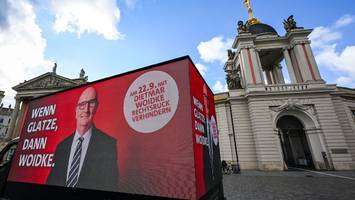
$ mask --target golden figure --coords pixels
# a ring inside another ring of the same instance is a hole
[[[244,4],[245,6],[248,10],[249,15],[249,19],[250,19],[254,18],[252,9],[250,4],[250,0],[244,0]]]
[[[250,0],[244,0],[243,5],[244,3],[244,5],[248,10],[249,16],[248,25],[252,25],[255,24],[260,23],[253,15],[253,11],[250,4]]]

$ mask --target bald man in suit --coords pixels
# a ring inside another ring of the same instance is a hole
[[[68,137],[58,144],[57,148],[54,155],[54,166],[51,170],[47,180],[47,184],[51,185],[82,188],[89,189],[113,191],[117,191],[118,187],[118,176],[117,157],[116,152],[117,148],[115,139],[98,129],[94,126],[93,119],[98,107],[97,91],[92,87],[84,89],[80,96],[75,110],[76,124],[76,130]]]

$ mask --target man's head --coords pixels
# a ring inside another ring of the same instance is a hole
[[[75,114],[76,120],[77,130],[81,136],[82,135],[93,125],[93,119],[98,107],[97,93],[95,89],[93,87],[89,87],[84,90],[81,94],[78,101],[76,108],[76,116]]]

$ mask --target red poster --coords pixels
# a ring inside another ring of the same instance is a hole
[[[188,57],[184,57],[170,61],[112,77],[75,88],[53,94],[30,101],[21,132],[20,140],[10,171],[9,181],[67,187],[157,196],[184,199],[198,199],[216,183],[221,181],[220,171],[212,170],[216,167],[216,159],[219,159],[218,140],[216,127],[214,106],[212,93],[199,75]],[[200,119],[201,125],[207,128],[209,132],[202,133],[195,130],[195,116],[192,112],[196,106],[196,98],[202,106],[199,112],[207,121]],[[208,149],[205,143],[204,138],[208,138]],[[197,139],[201,134],[201,141]]]
[[[215,187],[222,181],[221,166],[219,147],[218,134],[213,94],[192,63],[190,63],[190,71],[191,99],[192,105],[191,109],[192,117],[192,126],[194,138],[193,139],[194,147],[195,167],[196,169],[197,197],[200,198]]]

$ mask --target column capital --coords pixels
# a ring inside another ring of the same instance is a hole
[[[284,46],[286,47],[282,47],[282,50],[283,52],[287,50],[290,50],[290,46]]]
[[[13,98],[17,101],[15,102],[19,101],[23,100],[21,99],[23,98],[17,95]]]
[[[261,49],[255,48],[253,49],[258,53],[262,51]]]
[[[292,48],[297,45],[308,44],[312,43],[308,40],[295,40],[297,41],[292,41],[290,45],[291,49]]]
[[[245,44],[246,45],[242,45],[241,44],[240,49],[256,49],[255,45]]]

